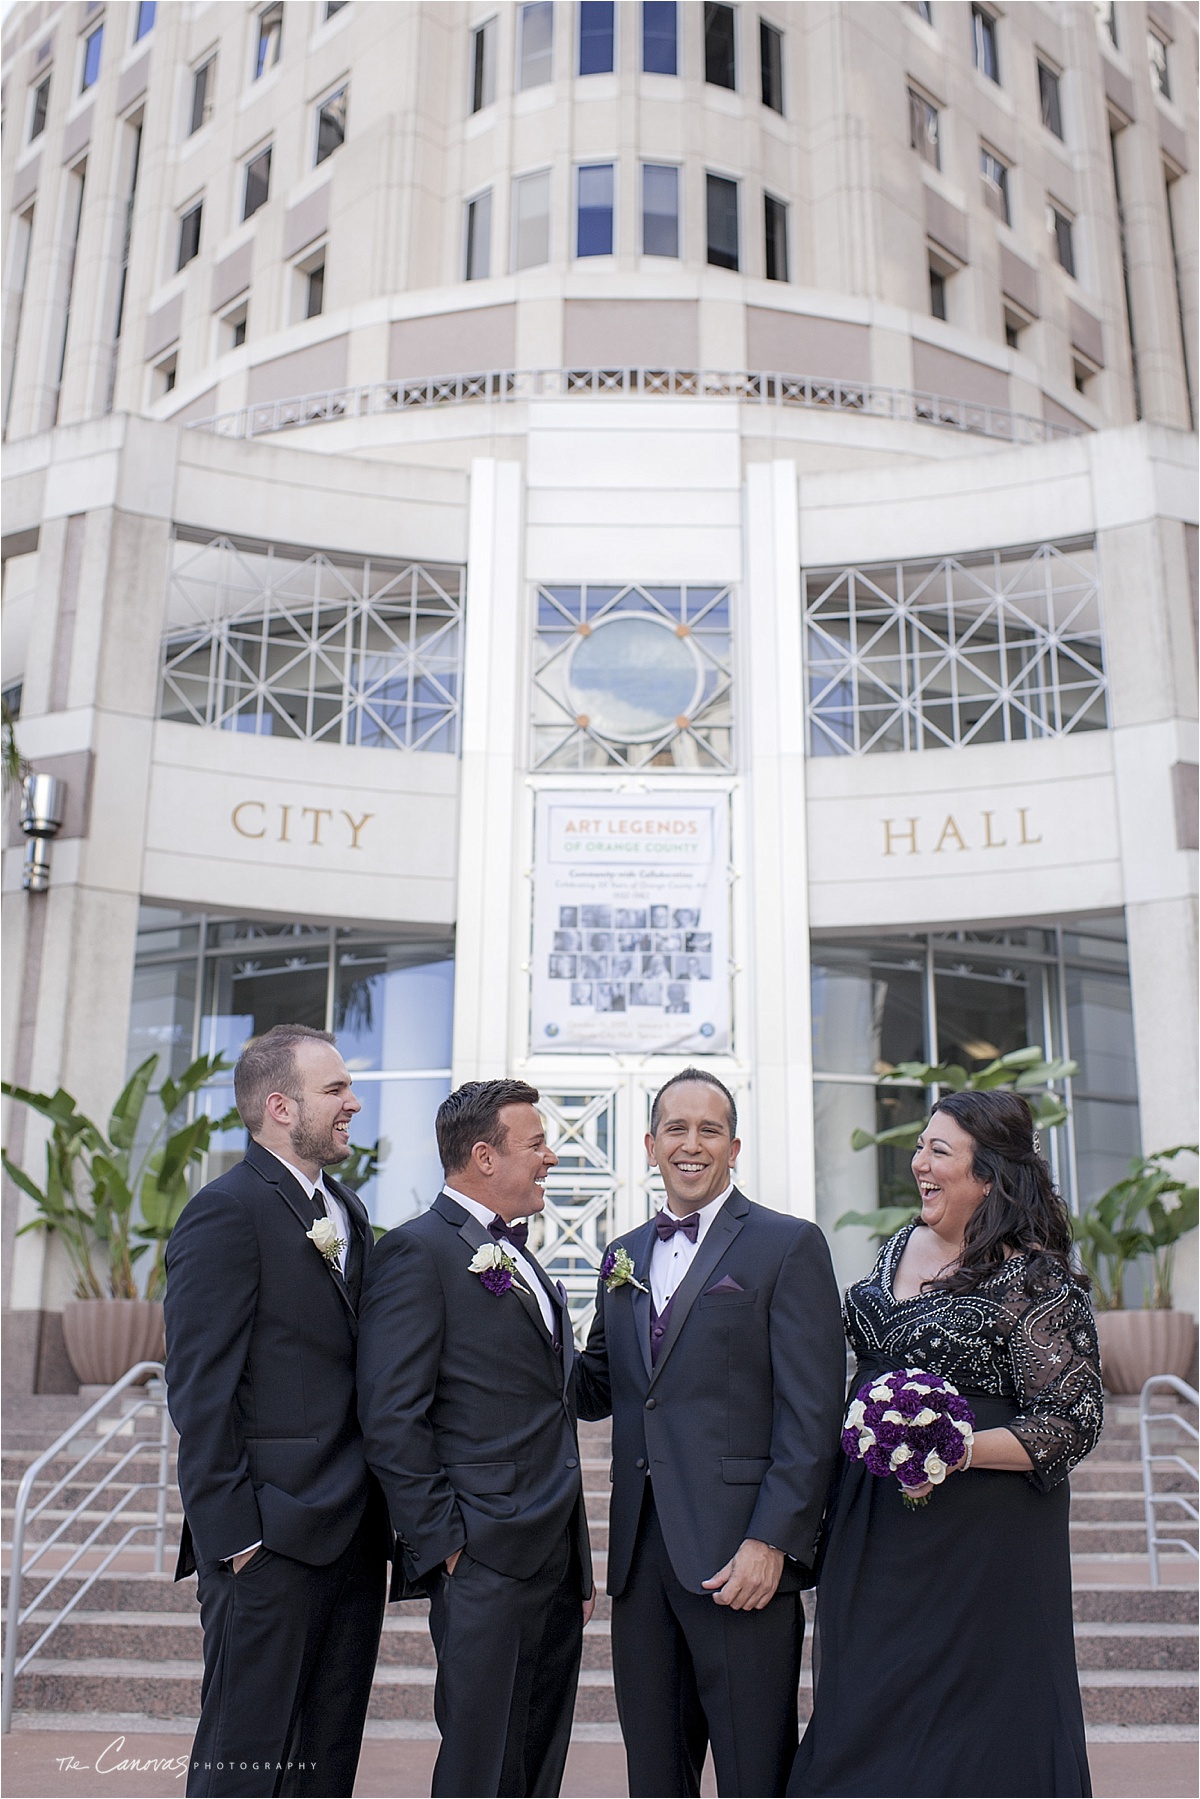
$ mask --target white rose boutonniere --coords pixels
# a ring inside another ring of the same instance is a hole
[[[337,1265],[345,1245],[344,1241],[338,1236],[336,1224],[329,1217],[323,1217],[316,1220],[306,1234],[330,1265]]]
[[[468,1272],[479,1276],[484,1287],[498,1297],[515,1286],[517,1290],[528,1293],[529,1289],[514,1278],[517,1272],[517,1264],[499,1244],[492,1242],[479,1246],[468,1266]]]

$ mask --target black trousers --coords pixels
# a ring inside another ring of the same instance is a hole
[[[762,1611],[736,1611],[717,1605],[711,1595],[689,1592],[677,1579],[668,1556],[648,1481],[628,1582],[612,1608],[612,1648],[616,1701],[626,1749],[629,1792],[636,1799],[693,1799],[698,1794],[706,1749],[711,1741],[719,1794],[762,1798],[784,1794],[798,1740],[797,1700],[804,1621],[799,1591],[779,1591]]]
[[[314,1567],[261,1548],[237,1575],[221,1564],[202,1572],[198,1583],[205,1659],[200,1718],[192,1752],[186,1788],[188,1795],[225,1795],[253,1799],[261,1795],[307,1795],[335,1799],[352,1794],[385,1606],[386,1566],[380,1529],[370,1507],[346,1550],[328,1566]]]
[[[485,1799],[501,1795],[558,1795],[568,1750],[582,1644],[582,1601],[578,1560],[573,1540],[565,1533],[553,1553],[536,1575],[522,1581],[496,1572],[463,1552],[452,1576],[441,1575],[431,1595],[430,1628],[438,1663],[434,1712],[443,1739],[432,1778],[433,1799]]]

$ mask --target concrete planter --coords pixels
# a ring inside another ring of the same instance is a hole
[[[161,1301],[110,1299],[71,1301],[63,1310],[63,1332],[69,1358],[81,1384],[110,1386],[141,1360],[162,1360],[165,1353],[164,1316]]]
[[[1195,1356],[1196,1322],[1190,1313],[1155,1309],[1132,1309],[1097,1312],[1096,1320],[1105,1390],[1122,1395],[1139,1394],[1145,1381],[1154,1375],[1173,1374],[1186,1380]]]

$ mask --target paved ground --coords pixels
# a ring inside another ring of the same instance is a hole
[[[3,1740],[3,1788],[5,1799],[91,1799],[108,1794],[114,1799],[152,1799],[183,1793],[182,1762],[190,1742],[179,1734],[126,1733],[123,1739],[107,1731],[17,1731]],[[1089,1752],[1096,1799],[1194,1799],[1196,1788],[1196,1742],[1135,1741],[1090,1743]],[[391,1737],[369,1739],[365,1744],[355,1792],[359,1799],[424,1799],[438,1745],[430,1740]],[[585,1742],[572,1745],[563,1792],[566,1799],[595,1799],[626,1794],[623,1754],[619,1743]],[[716,1793],[711,1779],[705,1781],[705,1793]]]

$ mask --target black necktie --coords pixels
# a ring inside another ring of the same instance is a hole
[[[694,1244],[698,1241],[699,1221],[699,1213],[695,1212],[682,1219],[677,1218],[667,1211],[660,1211],[656,1218],[655,1225],[658,1238],[664,1242],[669,1242],[678,1232],[682,1232]]]
[[[490,1233],[495,1240],[505,1239],[518,1249],[525,1249],[528,1237],[528,1222],[507,1223],[497,1215],[488,1227]]]

